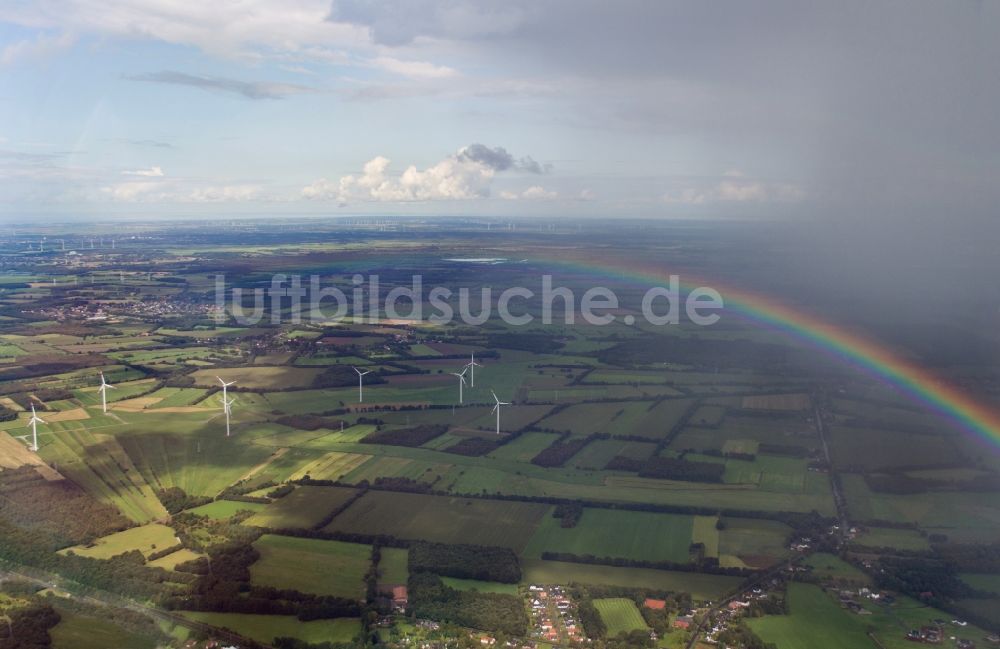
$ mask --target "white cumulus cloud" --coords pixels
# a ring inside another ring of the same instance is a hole
[[[343,204],[352,202],[377,201],[406,202],[444,200],[469,200],[490,197],[491,183],[500,168],[489,160],[467,155],[468,147],[464,147],[456,153],[425,169],[419,169],[412,164],[399,175],[392,174],[389,169],[391,161],[383,156],[377,156],[366,163],[361,173],[346,175],[335,181],[322,178],[303,188],[300,195],[308,199],[335,200]],[[551,198],[555,195],[539,187],[530,187],[525,198]]]
[[[122,175],[148,177],[162,177],[165,175],[161,167],[157,166],[153,166],[149,169],[127,170],[122,172]]]

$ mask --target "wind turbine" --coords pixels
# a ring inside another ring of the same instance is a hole
[[[371,372],[371,370],[367,370],[363,372],[356,367],[353,367],[354,371],[358,374],[359,378],[359,403],[363,402],[363,376]]]
[[[224,412],[226,423],[226,436],[229,437],[230,435],[230,426],[231,406],[235,403],[235,399],[227,399],[224,395],[222,400]]]
[[[465,383],[465,373],[469,367],[467,367],[461,371],[463,372],[454,373],[450,373],[459,378],[459,404],[463,404],[463,387]]]
[[[35,411],[34,405],[32,402],[31,407],[32,416],[28,423],[32,428],[33,442],[30,450],[36,453],[39,449],[37,438],[37,423],[47,423],[39,417],[37,415]]]
[[[477,366],[482,367],[481,364],[476,363],[474,356],[474,350],[471,354],[471,358],[469,363],[465,367],[471,370],[470,373],[470,387],[474,387],[474,368]]]
[[[227,388],[232,385],[236,383],[236,381],[225,382],[222,378],[217,376],[216,377],[222,386],[223,392],[223,402],[225,402],[227,398]]]
[[[500,401],[496,394],[491,389],[491,393],[495,400],[496,404],[493,410],[496,414],[496,432],[498,436],[500,433],[500,410],[501,406],[506,405],[512,405],[509,403]]]
[[[108,388],[117,389],[112,385],[107,383],[104,376],[103,371],[100,373],[101,383],[98,391],[100,392],[102,400],[102,409],[103,413],[107,413],[107,401],[106,397]]]

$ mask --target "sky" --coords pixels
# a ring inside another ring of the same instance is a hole
[[[4,0],[0,5],[0,218],[8,220],[81,216],[215,214],[437,214],[760,219],[817,219],[829,224],[991,224],[1000,195],[1000,5],[972,0],[790,1],[398,0],[215,0]]]

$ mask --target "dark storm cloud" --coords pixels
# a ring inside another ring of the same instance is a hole
[[[443,51],[457,51],[478,66],[497,70],[507,78],[551,80],[572,107],[561,118],[591,128],[681,137],[725,164],[794,180],[806,189],[816,214],[825,210],[839,218],[860,211],[907,214],[949,211],[983,215],[1000,201],[1000,130],[996,123],[1000,97],[1000,3],[912,0],[821,2],[778,0],[717,2],[558,0],[489,0],[438,2],[430,0],[335,0],[329,19],[367,27],[374,43],[411,48],[442,46]]]
[[[525,172],[537,174],[545,173],[551,170],[551,165],[542,165],[529,156],[516,159],[502,147],[491,148],[479,143],[475,143],[461,149],[456,156],[461,160],[466,160],[479,163],[498,171],[504,171],[512,169]]]
[[[145,74],[125,76],[128,80],[187,86],[205,90],[233,94],[252,100],[269,99],[280,99],[291,95],[312,92],[312,88],[294,84],[262,82],[248,82],[222,77],[199,76],[169,70]]]

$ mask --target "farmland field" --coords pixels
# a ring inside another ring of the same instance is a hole
[[[353,618],[343,618],[302,622],[293,616],[261,615],[250,614],[183,611],[182,615],[187,618],[222,628],[226,628],[259,642],[270,643],[277,637],[292,637],[308,643],[318,644],[323,642],[340,643],[348,642],[361,633],[360,620]]]
[[[871,527],[866,529],[853,540],[857,544],[870,547],[885,547],[906,550],[913,550],[918,551],[930,549],[930,544],[927,538],[919,534],[916,530],[879,527]]]
[[[741,578],[697,573],[657,570],[638,568],[628,568],[539,560],[524,560],[523,565],[524,575],[521,582],[525,584],[569,584],[574,583],[655,589],[690,593],[695,599],[706,600],[717,599],[739,586]]]
[[[133,550],[137,550],[147,557],[158,550],[162,550],[177,544],[176,535],[173,529],[165,525],[154,523],[132,528],[97,539],[91,547],[77,546],[67,549],[62,552],[72,552],[77,555],[101,559],[106,559]]]
[[[366,534],[391,534],[399,538],[442,542],[505,546],[520,551],[528,542],[542,518],[550,509],[548,505],[478,499],[469,499],[374,491],[366,494],[333,520],[326,530]]]
[[[462,591],[476,591],[486,593],[494,593],[514,596],[518,596],[518,588],[517,584],[510,584],[495,582],[491,582],[468,579],[463,579],[448,577],[443,577],[442,580],[446,586]]]
[[[290,537],[266,534],[260,537],[253,545],[262,555],[250,568],[252,582],[281,589],[294,589],[318,595],[332,595],[354,599],[362,598],[364,590],[363,578],[370,564],[371,547],[367,545],[324,540]]]
[[[409,574],[408,565],[408,550],[400,548],[380,547],[379,578],[379,582],[386,584],[406,584]]]
[[[213,519],[224,519],[229,518],[241,511],[245,511],[258,512],[267,506],[261,503],[241,502],[226,500],[217,500],[195,508],[188,510],[191,513],[202,516],[206,516]]]
[[[247,525],[271,528],[310,528],[321,521],[330,513],[349,500],[357,492],[353,488],[341,487],[300,486],[287,495],[267,505],[246,521]]]
[[[574,405],[544,419],[538,424],[541,428],[570,431],[575,435],[584,435],[592,433],[605,433],[643,437],[655,440],[663,438],[694,402],[686,399],[670,399],[659,402],[615,402]]]
[[[559,552],[602,557],[615,557],[648,561],[668,561],[676,563],[685,563],[689,561],[689,547],[692,542],[693,516],[638,512],[586,508],[578,524],[572,528],[561,528],[559,519],[549,516],[544,517],[525,549],[525,556],[539,559],[544,551]]]
[[[648,628],[643,618],[635,604],[631,599],[619,598],[608,598],[606,599],[593,599],[593,605],[597,610],[606,626],[608,638],[613,638],[621,634],[637,630],[644,630]]]
[[[871,579],[866,573],[836,556],[826,553],[817,553],[810,556],[804,563],[812,569],[812,574],[822,579],[832,579],[867,585],[871,583]]]
[[[791,583],[788,590],[789,616],[769,616],[748,621],[750,626],[765,642],[776,644],[778,649],[798,649],[804,647],[819,649],[859,649],[875,646],[865,633],[864,620],[843,610],[821,589],[812,585]]]
[[[127,631],[110,621],[60,610],[60,622],[49,631],[53,649],[145,649],[154,649],[157,641]]]

